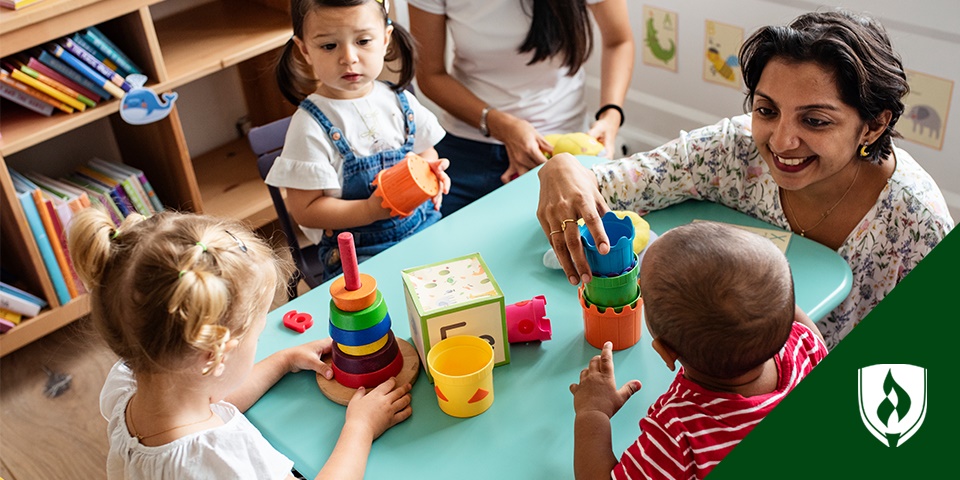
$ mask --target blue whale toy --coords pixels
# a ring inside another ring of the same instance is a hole
[[[122,100],[120,111],[121,118],[128,123],[138,125],[155,122],[168,116],[178,96],[177,92],[164,93],[161,98],[151,89],[143,87],[135,87],[125,94]]]

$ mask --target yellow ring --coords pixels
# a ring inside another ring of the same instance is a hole
[[[337,343],[337,346],[343,353],[354,356],[362,356],[371,354],[376,352],[386,345],[389,335],[389,333],[378,340],[370,344],[358,346],[350,346]]]
[[[574,219],[563,219],[561,225],[561,231],[565,231],[565,229],[566,223],[570,222],[574,222],[574,223],[578,220]]]

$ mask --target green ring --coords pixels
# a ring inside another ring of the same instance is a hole
[[[387,305],[383,300],[379,289],[372,305],[360,311],[350,312],[342,310],[335,305],[332,298],[330,302],[330,322],[336,327],[342,330],[355,331],[365,330],[376,325],[384,319],[388,312]]]

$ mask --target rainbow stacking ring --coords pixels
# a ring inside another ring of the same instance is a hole
[[[346,287],[346,281],[344,276],[339,277],[333,281],[329,289],[334,304],[343,311],[360,311],[374,304],[378,292],[376,279],[368,274],[360,273],[359,277],[361,284],[359,289],[355,290],[348,290]]]
[[[357,331],[371,328],[381,321],[387,316],[388,312],[387,304],[383,299],[381,293],[377,291],[374,302],[366,308],[358,311],[345,311],[337,307],[333,298],[330,302],[330,321],[334,326],[343,330]]]
[[[387,335],[387,346],[371,354],[362,356],[355,356],[344,353],[341,345],[335,343],[332,350],[333,362],[340,369],[347,373],[358,374],[380,370],[391,363],[399,350],[399,345],[392,332]]]
[[[357,347],[367,345],[378,341],[390,331],[391,325],[391,321],[388,313],[382,321],[370,328],[358,331],[344,330],[337,327],[330,323],[329,328],[330,335],[335,342],[342,345]]]
[[[388,335],[384,335],[381,339],[369,344],[360,346],[352,346],[337,344],[337,348],[345,354],[355,356],[363,356],[372,354],[384,347],[388,340]]]
[[[365,387],[370,388],[376,387],[391,377],[395,376],[403,369],[403,356],[398,347],[396,355],[388,365],[382,369],[362,374],[355,374],[343,371],[335,362],[332,365],[335,380],[342,385],[351,388]]]

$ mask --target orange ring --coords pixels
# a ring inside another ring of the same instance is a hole
[[[359,278],[361,285],[359,289],[351,291],[346,289],[345,279],[342,275],[333,281],[330,287],[330,294],[335,305],[342,310],[348,312],[354,312],[362,310],[372,305],[376,298],[378,290],[375,278],[367,274],[360,273]]]

